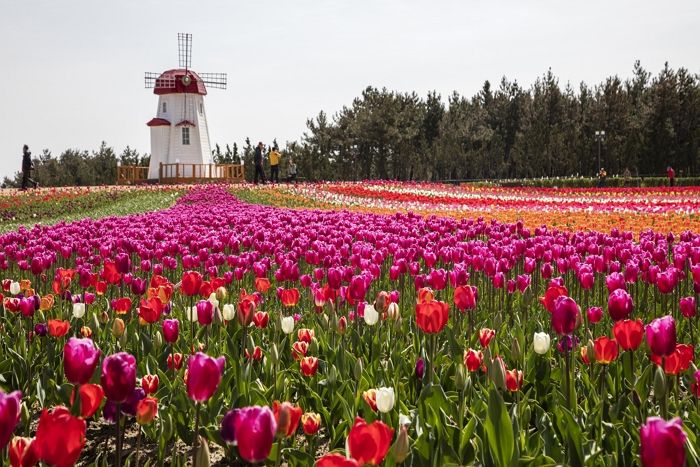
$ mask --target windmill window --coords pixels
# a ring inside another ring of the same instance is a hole
[[[167,104],[168,103],[164,102],[162,104],[162,113],[167,113]]]
[[[188,127],[183,127],[182,130],[182,144],[185,145],[189,145],[190,143],[190,128]]]
[[[199,105],[199,113],[202,114],[203,114],[203,105],[201,102]]]

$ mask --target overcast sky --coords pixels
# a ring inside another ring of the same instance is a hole
[[[103,139],[119,153],[126,145],[150,153],[150,136],[145,123],[156,114],[157,97],[144,88],[143,74],[177,67],[177,32],[193,33],[192,69],[199,72],[228,72],[228,90],[211,89],[205,99],[212,143],[242,143],[246,136],[267,142],[297,140],[305,130],[305,120],[323,110],[332,114],[351,101],[368,85],[423,94],[435,89],[445,97],[455,90],[471,97],[487,79],[496,82],[504,75],[527,87],[550,67],[562,83],[598,83],[608,75],[630,76],[635,58],[655,75],[667,60],[673,68],[685,67],[700,73],[700,0],[568,1],[496,0],[492,1],[326,0],[182,1],[122,0],[115,2],[88,0],[0,0],[0,164],[0,177],[20,168],[21,145],[28,143],[35,154],[48,147],[56,156],[66,148],[95,149]]]

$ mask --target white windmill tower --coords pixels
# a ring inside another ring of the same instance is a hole
[[[168,70],[162,73],[145,73],[145,88],[153,88],[155,94],[159,96],[156,116],[147,123],[151,132],[151,156],[148,174],[148,179],[159,179],[159,164],[212,164],[210,139],[203,97],[207,94],[207,87],[222,89],[226,89],[227,77],[226,73],[196,73],[190,69],[192,37],[190,33],[178,33],[178,46],[179,68]],[[180,172],[180,177],[193,177],[192,166],[184,165]]]

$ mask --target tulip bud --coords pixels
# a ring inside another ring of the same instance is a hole
[[[116,318],[113,322],[112,331],[113,336],[119,338],[117,337],[121,337],[124,333],[125,329],[125,325],[124,321],[120,318]]]
[[[501,357],[497,357],[491,360],[488,371],[489,373],[489,377],[493,382],[498,389],[504,389],[506,376],[505,375],[505,368],[504,363]]]
[[[656,369],[654,379],[654,394],[657,400],[661,401],[660,400],[666,397],[666,377],[663,370],[661,366],[657,366]]]
[[[210,453],[208,445],[206,439],[198,435],[197,449],[195,454],[195,458],[194,467],[208,467],[211,465],[210,458]]]
[[[465,389],[465,381],[466,383],[465,370],[464,365],[460,364],[456,367],[455,380],[456,387],[458,391],[461,391]]]
[[[236,312],[235,308],[233,304],[226,304],[223,306],[222,315],[224,320],[229,321],[233,320],[236,316]]]
[[[316,354],[318,354],[318,342],[316,338],[312,338],[310,344],[309,342],[308,352],[315,355]]]
[[[405,425],[401,425],[399,429],[399,433],[396,440],[392,450],[393,457],[396,464],[400,464],[407,458],[410,451],[409,443],[409,439],[407,431],[407,427]]]
[[[127,343],[127,336],[128,336],[126,332],[124,332],[119,338],[119,342],[122,348],[125,348]]]
[[[360,381],[362,374],[363,370],[363,366],[362,359],[358,358],[355,363],[354,368],[354,376],[357,381]]]
[[[337,329],[339,334],[343,335],[346,333],[347,327],[347,320],[345,316],[341,316],[338,320],[337,325]]]
[[[336,382],[337,378],[337,371],[334,365],[329,365],[327,372],[327,379],[328,383],[332,385]]]
[[[92,336],[92,332],[93,333],[91,328],[87,326],[82,326],[80,331],[82,336],[85,338],[88,338]]]
[[[525,404],[522,415],[522,426],[529,426],[529,424],[531,416],[531,409],[529,404]]]
[[[102,311],[102,312],[100,315],[100,322],[103,324],[107,324],[109,320],[109,315],[106,311]]]
[[[271,365],[275,365],[279,360],[279,355],[278,350],[276,346],[276,344],[272,344],[272,346],[269,352],[269,357]]]
[[[216,297],[219,302],[224,301],[227,297],[227,290],[223,287],[218,287],[216,291]]]
[[[514,360],[519,361],[522,357],[521,347],[518,339],[514,338],[512,342],[511,349],[511,355]]]
[[[154,345],[156,348],[160,348],[161,347],[163,343],[163,339],[162,335],[160,331],[156,331],[153,341]]]

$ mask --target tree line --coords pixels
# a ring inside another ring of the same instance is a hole
[[[435,91],[422,98],[414,92],[401,92],[368,87],[351,103],[331,116],[323,111],[307,121],[307,129],[298,141],[288,142],[283,147],[282,174],[290,157],[295,160],[301,178],[308,180],[342,180],[387,179],[410,180],[502,179],[580,175],[594,176],[598,169],[598,142],[595,137],[596,130],[605,130],[605,139],[600,145],[601,166],[610,174],[661,175],[671,165],[679,176],[699,175],[700,167],[700,76],[685,68],[673,69],[667,63],[655,77],[637,61],[630,78],[609,77],[599,84],[562,85],[550,69],[528,88],[504,77],[495,87],[488,80],[474,96],[467,97],[455,92],[445,99]],[[112,184],[116,181],[116,160],[125,165],[148,165],[149,157],[127,147],[119,156],[103,142],[97,151],[66,150],[57,159],[47,150],[34,159],[35,168],[34,178],[42,185],[79,185]],[[243,145],[215,144],[212,154],[215,163],[244,163],[246,178],[252,180],[254,147],[248,137]],[[17,186],[20,174],[4,180],[5,186]],[[266,148],[278,146],[274,139]]]

